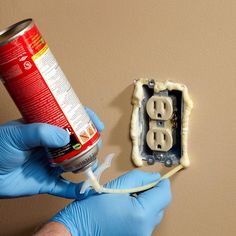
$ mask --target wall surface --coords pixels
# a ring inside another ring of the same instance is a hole
[[[232,0],[179,0],[122,0],[118,1],[105,0],[95,1],[59,0],[41,1],[23,0],[0,0],[0,29],[25,18],[33,17],[74,88],[84,104],[94,109],[107,126],[103,133],[103,146],[99,157],[101,161],[108,152],[115,152],[118,156],[110,170],[104,174],[103,181],[109,180],[135,167],[130,162],[131,143],[129,137],[129,125],[132,108],[130,104],[133,88],[132,83],[135,78],[145,77],[163,80],[169,79],[184,83],[188,86],[195,104],[190,124],[189,149],[191,160],[191,167],[172,178],[173,201],[167,210],[163,221],[154,234],[160,236],[209,236],[236,235],[235,221],[236,213],[236,178],[235,165],[236,101],[235,97],[236,75],[236,2]],[[34,228],[48,219],[70,201],[46,195],[6,200],[0,200],[0,235],[6,236],[19,235],[30,235]],[[0,85],[0,123],[20,117],[19,113],[2,85]],[[70,174],[69,178],[79,182],[79,177]],[[158,170],[156,166],[145,170]]]

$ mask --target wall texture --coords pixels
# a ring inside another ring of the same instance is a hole
[[[29,16],[34,18],[60,64],[83,103],[95,110],[107,126],[103,134],[103,147],[99,155],[100,161],[108,152],[115,152],[118,156],[112,167],[104,176],[103,182],[133,168],[130,161],[131,143],[129,139],[129,126],[131,111],[130,99],[133,91],[132,80],[141,77],[156,78],[162,80],[170,79],[184,83],[188,86],[195,104],[191,119],[191,130],[189,140],[189,149],[191,160],[191,167],[172,178],[173,201],[167,211],[163,221],[154,234],[160,236],[209,236],[236,235],[235,221],[236,213],[236,174],[234,170],[235,161],[236,105],[235,92],[236,66],[236,2],[232,0],[182,0],[178,1],[168,0],[124,0],[116,1],[106,0],[94,1],[60,0],[42,1],[22,0],[0,0],[0,29]],[[0,201],[0,236],[29,235],[35,227],[48,219],[69,201],[64,199],[44,195],[38,196]],[[1,84],[0,89],[0,123],[19,118],[19,113]],[[69,178],[79,182],[79,177],[69,174]],[[159,169],[153,166],[152,170]]]

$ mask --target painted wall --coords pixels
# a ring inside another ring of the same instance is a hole
[[[235,87],[236,71],[236,2],[232,0],[186,0],[174,1],[168,0],[90,1],[62,0],[58,1],[0,0],[0,29],[25,18],[33,17],[74,88],[84,104],[94,109],[107,126],[103,133],[103,146],[99,157],[101,161],[108,152],[115,152],[118,156],[112,167],[103,177],[104,182],[134,168],[130,161],[131,143],[129,139],[129,125],[132,108],[130,102],[133,90],[132,81],[140,77],[156,78],[162,80],[169,79],[184,83],[188,86],[195,105],[191,119],[189,149],[192,166],[172,178],[173,200],[166,213],[163,221],[154,234],[160,236],[209,236],[236,235],[235,221],[236,209],[235,139],[236,127],[235,123],[236,109]],[[0,201],[0,235],[29,235],[36,226],[44,222],[70,201],[42,194],[38,196]],[[20,117],[20,114],[1,84],[0,89],[0,123]],[[81,177],[69,175],[75,181],[80,181]],[[147,170],[159,170],[157,166]]]

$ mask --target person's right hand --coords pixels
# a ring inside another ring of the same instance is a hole
[[[44,227],[48,230],[56,224],[61,228],[64,225],[68,231],[73,236],[81,235],[85,236],[89,235],[98,236],[119,236],[123,235],[128,236],[146,236],[151,235],[156,226],[161,222],[165,209],[171,201],[170,181],[167,179],[161,181],[158,185],[153,188],[134,196],[127,194],[99,194],[91,196],[83,200],[73,202],[52,218],[51,223],[50,223]],[[147,184],[160,178],[159,173],[149,173],[137,170],[134,170],[107,184],[106,187],[111,188],[121,188],[119,189],[131,188]],[[41,230],[38,235],[43,235],[44,229]],[[61,235],[60,233],[53,235]]]
[[[59,127],[41,123],[27,124],[18,121],[14,121],[0,126],[0,198],[18,197],[46,193],[62,197],[76,199],[84,198],[88,192],[81,196],[80,191],[83,183],[77,184],[61,178],[62,169],[50,167],[44,147],[51,148],[56,148],[64,146],[69,142],[69,133]],[[85,108],[97,128],[100,133],[104,127],[104,125],[92,110]]]

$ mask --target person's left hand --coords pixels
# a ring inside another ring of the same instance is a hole
[[[66,198],[79,199],[85,197],[79,193],[82,185],[73,183],[64,179],[60,176],[62,172],[60,168],[53,168],[49,166],[44,147],[48,147],[55,148],[65,146],[69,141],[69,134],[61,128],[54,126],[40,123],[28,124],[24,124],[18,121],[13,121],[0,126],[0,198],[15,197],[46,193]],[[104,126],[103,124],[93,111],[87,108],[86,110],[100,133],[103,130]]]
[[[73,236],[81,235],[85,236],[89,235],[98,236],[119,236],[123,235],[128,236],[138,236],[151,235],[156,226],[161,222],[165,209],[171,201],[171,196],[170,181],[167,179],[161,181],[158,185],[146,191],[140,193],[135,196],[128,194],[99,194],[91,195],[87,198],[80,201],[75,201],[66,207],[51,219],[49,223],[36,235],[48,235],[42,232],[52,232],[53,228],[57,232],[67,228],[68,234],[64,233],[50,234],[51,235],[69,235],[69,233]],[[150,173],[137,170],[133,170],[108,183],[106,187],[114,189],[123,189],[132,188],[145,185],[160,178],[160,173]]]

